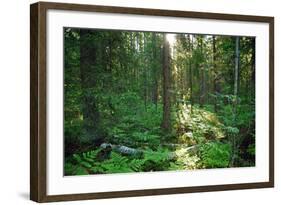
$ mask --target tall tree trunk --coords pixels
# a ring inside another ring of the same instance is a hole
[[[250,92],[252,93],[250,94],[251,100],[252,100],[255,95],[255,56],[256,58],[255,53],[255,38],[252,38],[251,43],[252,50],[251,63],[252,64],[251,67],[252,68],[251,73],[251,77],[250,81],[251,87]]]
[[[170,52],[169,43],[167,39],[167,34],[164,34],[163,53],[163,116],[162,127],[164,131],[168,131],[168,133],[171,129],[171,106],[170,91],[171,81],[170,60]]]
[[[97,66],[97,45],[89,42],[89,35],[94,35],[90,30],[80,29],[80,66],[81,84],[83,95],[82,112],[83,110],[83,127],[85,134],[85,139],[87,143],[92,142],[97,144],[101,141],[100,130],[100,116],[98,108],[96,96],[93,92],[97,85],[97,77],[99,72]]]
[[[157,111],[158,95],[158,74],[157,76],[158,70],[158,63],[157,52],[157,48],[156,35],[154,32],[152,37],[153,51],[153,68],[153,80],[152,97],[152,101],[154,104]]]
[[[144,72],[143,71],[144,79],[144,83],[143,87],[144,85],[143,91],[144,99],[145,111],[147,111],[148,95],[148,75],[147,62],[146,49],[147,45],[146,44],[146,39],[147,41],[145,33],[143,33],[143,61],[144,62],[143,66]]]
[[[190,92],[190,98],[191,110],[191,114],[193,110],[192,111],[193,101],[193,83],[192,78],[193,74],[192,69],[192,58],[190,54],[189,57],[189,65],[188,63],[189,71],[189,76]],[[191,37],[192,36],[188,35],[188,43],[189,55],[192,51],[192,44],[193,42],[191,41]]]
[[[202,63],[201,61],[199,70],[200,74],[200,79],[201,83],[200,88],[200,97],[199,101],[201,108],[205,102],[205,92],[206,88],[205,75],[205,66],[203,61]],[[202,57],[203,55],[203,36],[200,36],[200,53]],[[203,60],[203,57],[202,58]]]
[[[239,37],[236,37],[235,40],[235,64],[234,79],[234,96],[236,97],[238,96],[239,82],[238,83],[239,79],[239,52],[240,52],[239,49],[239,43],[240,41]]]
[[[213,100],[214,106],[214,111],[217,112],[218,110],[217,100],[218,88],[219,88],[218,81],[219,77],[218,79],[217,66],[217,62],[216,45],[216,38],[213,34],[212,38],[213,50],[213,75],[214,75],[213,79],[214,95],[215,96]]]
[[[235,62],[234,79],[234,98],[235,96],[234,105],[234,125],[236,122],[237,108],[238,100],[239,80],[240,55],[239,52],[240,52],[239,47],[239,41],[240,41],[239,37],[236,37],[235,40]],[[230,164],[232,168],[235,164],[236,157],[238,149],[237,140],[236,138],[237,136],[233,134],[232,137],[232,152]]]
[[[135,71],[136,76],[135,77],[137,84],[139,84],[139,72],[140,74],[139,67],[139,62],[140,64],[139,59],[138,57],[136,60],[136,64],[135,68],[136,67],[135,69],[136,73]],[[139,32],[136,32],[136,49],[137,57],[140,53],[140,38],[139,34],[140,36]]]
[[[206,76],[205,69],[204,65],[203,65],[200,70],[201,70],[201,87],[200,102],[200,106],[202,107],[204,105],[206,100],[205,101],[206,91]]]

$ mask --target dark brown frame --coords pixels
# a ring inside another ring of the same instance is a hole
[[[75,200],[96,199],[121,197],[144,196],[151,195],[174,194],[196,192],[202,192],[243,189],[261,188],[274,187],[274,17],[239,15],[211,13],[193,12],[169,10],[163,10],[136,8],[131,8],[104,6],[59,3],[39,2],[30,6],[30,199],[37,202],[46,202]],[[269,182],[264,182],[248,183],[206,186],[187,187],[141,190],[119,191],[113,192],[73,194],[65,195],[47,195],[46,191],[47,185],[46,177],[47,173],[46,158],[46,134],[47,130],[46,121],[46,116],[47,112],[46,105],[47,91],[46,76],[47,72],[46,67],[46,13],[48,9],[52,9],[76,11],[114,13],[163,16],[194,18],[224,20],[258,22],[269,23],[269,83],[269,129]]]

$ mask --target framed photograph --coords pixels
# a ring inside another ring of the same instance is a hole
[[[169,194],[274,187],[274,17],[164,10],[40,2],[31,5],[30,22],[31,103],[30,108],[31,129],[30,144],[30,199],[39,202],[45,202]]]

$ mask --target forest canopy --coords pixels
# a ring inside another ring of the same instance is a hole
[[[255,166],[255,37],[171,33],[145,32],[68,28],[64,28],[64,175],[75,175],[182,170]]]

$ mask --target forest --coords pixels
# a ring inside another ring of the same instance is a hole
[[[219,168],[250,167],[255,165],[255,38],[242,36],[228,36],[201,34],[149,32],[70,28],[65,27],[63,36],[64,42],[64,176],[79,175],[139,172],[188,170]]]

